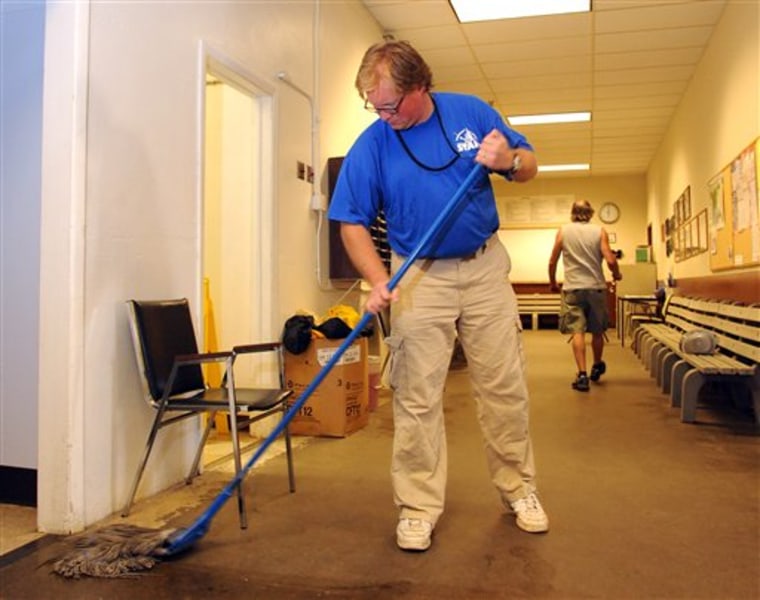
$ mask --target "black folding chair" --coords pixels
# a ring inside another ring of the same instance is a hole
[[[137,362],[147,402],[157,411],[127,502],[122,512],[123,517],[128,515],[158,432],[167,425],[204,413],[208,416],[187,481],[189,484],[198,473],[201,457],[217,412],[228,414],[236,473],[240,473],[242,466],[238,430],[279,412],[283,417],[287,411],[287,400],[293,392],[284,388],[284,370],[282,350],[280,342],[268,342],[233,347],[229,352],[199,353],[187,298],[155,301],[127,301],[129,319]],[[236,359],[240,354],[268,353],[276,355],[280,387],[239,388],[235,385],[233,367]],[[220,387],[208,387],[201,366],[205,363],[225,363],[225,370]],[[289,430],[287,426],[283,430],[286,448],[290,493],[296,491]],[[241,529],[248,526],[241,480],[238,490],[238,505]]]

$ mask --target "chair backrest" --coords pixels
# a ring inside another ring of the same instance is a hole
[[[179,299],[152,301],[131,300],[127,302],[131,328],[139,370],[144,380],[144,387],[154,402],[159,401],[164,393],[176,355],[197,354],[198,349],[188,301],[184,299]],[[206,387],[200,365],[189,365],[181,368],[177,374],[172,390],[172,395],[201,391]]]

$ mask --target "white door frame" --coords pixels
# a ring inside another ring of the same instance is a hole
[[[198,169],[196,206],[198,211],[198,246],[197,250],[198,282],[196,305],[200,312],[202,306],[203,250],[203,222],[205,139],[205,110],[206,74],[211,75],[254,99],[260,114],[261,133],[260,140],[259,163],[255,168],[262,176],[255,182],[256,194],[262,201],[256,204],[251,225],[251,239],[255,257],[251,282],[251,303],[254,308],[251,318],[251,324],[259,339],[277,339],[279,333],[274,330],[274,308],[276,304],[277,286],[272,283],[277,281],[276,240],[275,163],[275,88],[272,84],[257,76],[242,63],[231,58],[204,40],[199,45],[198,99],[198,146],[197,151]],[[197,322],[202,327],[202,319],[199,313]]]

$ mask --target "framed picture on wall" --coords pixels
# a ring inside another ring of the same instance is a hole
[[[690,190],[690,186],[687,186],[682,195],[682,204],[683,220],[685,221],[691,218],[691,213]]]

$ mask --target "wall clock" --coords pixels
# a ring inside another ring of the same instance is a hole
[[[616,204],[611,202],[607,202],[602,205],[599,211],[599,217],[602,222],[606,224],[610,224],[614,223],[619,219],[620,215],[620,209]]]

